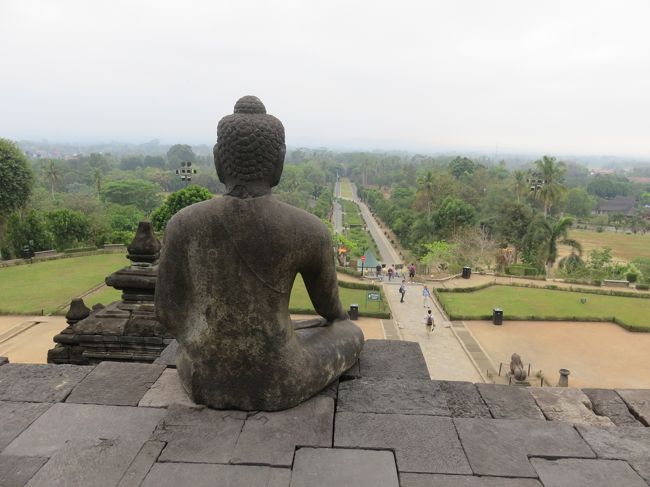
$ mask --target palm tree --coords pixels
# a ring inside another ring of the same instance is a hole
[[[569,228],[573,225],[573,219],[569,217],[564,217],[556,222],[551,222],[547,219],[542,220],[538,223],[541,225],[545,238],[542,242],[539,255],[544,258],[545,263],[547,270],[547,276],[550,275],[551,269],[558,257],[558,244],[569,245],[572,249],[572,253],[582,254],[582,249],[581,244],[577,241],[568,237]]]
[[[55,185],[59,180],[60,173],[52,160],[50,160],[48,165],[45,170],[45,177],[49,180],[51,185],[51,189],[52,199],[54,199],[54,191]]]
[[[520,203],[521,197],[523,196],[528,185],[527,182],[527,175],[524,171],[516,170],[513,174],[514,185],[514,189],[517,200],[517,203]]]
[[[424,196],[426,201],[427,207],[427,215],[430,216],[431,214],[431,206],[434,194],[434,179],[433,175],[431,171],[427,171],[426,175],[422,177],[418,178],[418,185],[420,186],[420,190]]]
[[[544,216],[548,217],[551,208],[560,198],[566,190],[563,184],[564,174],[566,170],[566,165],[562,162],[557,162],[554,157],[545,156],[540,160],[535,161],[536,169],[536,176],[542,181],[539,185],[534,186],[535,196],[543,201],[544,207]]]
[[[102,178],[102,174],[101,169],[97,168],[94,171],[93,176],[93,180],[96,190],[97,194],[99,195],[101,191]]]

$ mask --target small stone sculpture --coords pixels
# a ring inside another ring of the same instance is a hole
[[[511,376],[516,382],[522,382],[526,381],[527,375],[526,369],[525,369],[520,357],[517,353],[514,353],[511,358],[510,366],[510,370]]]
[[[277,200],[270,191],[280,180],[285,154],[284,127],[278,119],[268,114],[259,98],[247,95],[236,103],[233,115],[226,116],[219,122],[214,155],[217,174],[226,187],[226,196],[195,204],[182,210],[168,222],[161,256],[155,301],[158,317],[179,342],[177,368],[182,384],[195,402],[219,409],[278,410],[295,406],[324,388],[355,363],[363,344],[362,331],[348,319],[339,299],[332,240],[326,226],[313,215]],[[299,323],[291,322],[288,309],[291,289],[298,272],[302,276],[315,309],[322,318]]]

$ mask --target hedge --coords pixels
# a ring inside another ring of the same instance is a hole
[[[337,266],[336,268],[337,272],[340,272],[349,275],[357,277],[361,277],[361,272],[349,267],[347,267]]]
[[[358,282],[338,281],[338,286],[340,287],[352,289],[358,289],[373,290],[380,291],[381,287],[375,284],[362,282]]]
[[[363,311],[359,310],[359,317],[365,317],[383,319],[389,319],[391,316],[389,312],[373,311]],[[289,312],[293,314],[298,314],[317,315],[316,311],[310,308],[290,308]]]

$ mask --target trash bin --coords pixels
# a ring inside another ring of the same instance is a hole
[[[359,305],[357,304],[351,304],[350,307],[349,312],[349,316],[351,320],[358,320],[359,316]]]
[[[469,279],[471,276],[471,267],[466,267],[468,266],[464,267],[463,266],[462,274],[462,278],[467,279]]]
[[[502,325],[503,319],[503,310],[498,308],[494,308],[493,311],[493,324],[496,325]]]

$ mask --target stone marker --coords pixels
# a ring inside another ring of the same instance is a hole
[[[451,418],[413,415],[349,413],[336,413],[334,447],[343,447],[379,449],[394,449],[399,472],[447,473],[456,474],[468,474],[472,473],[455,431]]]
[[[44,457],[3,455],[0,455],[0,484],[4,487],[20,487],[25,486],[38,470],[49,460]]]
[[[219,178],[226,186],[226,196],[193,205],[178,212],[168,223],[159,268],[155,300],[157,316],[179,342],[177,368],[184,387],[196,403],[222,409],[277,410],[293,407],[317,393],[354,364],[363,344],[363,333],[348,317],[339,299],[337,279],[329,230],[317,217],[279,201],[270,192],[279,183],[285,155],[284,128],[279,120],[268,114],[259,98],[247,95],[236,102],[234,113],[219,121],[214,157]],[[292,285],[298,272],[302,277],[315,309],[324,319],[305,321],[296,326],[290,320],[288,308]]]
[[[294,408],[277,412],[259,412],[248,417],[239,437],[232,456],[229,463],[259,464],[283,467],[290,467],[293,462],[294,453],[297,446],[304,446],[327,447],[332,445],[332,436],[334,416],[334,401],[328,396],[316,396]]]
[[[302,448],[296,451],[290,487],[325,487],[344,486],[367,487],[399,487],[397,472],[393,453],[389,451],[350,449],[312,448]]]
[[[608,460],[570,459],[548,460],[540,458],[532,458],[531,462],[545,487],[648,487],[645,483],[628,464],[622,461]]]
[[[230,487],[289,487],[291,473],[289,469],[272,468],[261,466],[246,466],[203,464],[173,463],[156,463],[143,482],[141,487],[176,487],[180,486],[205,487],[225,486]]]
[[[400,487],[500,487],[544,487],[537,480],[528,478],[481,477],[458,475],[420,474],[407,473],[400,475]]]
[[[426,415],[451,416],[445,395],[440,392],[439,383],[426,379],[393,379],[361,378],[355,380],[345,381],[340,384],[337,408],[337,412],[356,412],[394,414],[409,414]]]
[[[643,427],[642,423],[636,420],[629,410],[627,406],[620,396],[614,390],[606,389],[581,389],[588,397],[592,404],[593,410],[597,415],[609,417],[616,426],[634,426]]]
[[[52,404],[44,403],[6,402],[0,402],[0,452],[15,438],[21,433],[34,421],[49,408]]]
[[[614,424],[607,416],[597,416],[592,410],[592,406],[590,400],[581,390],[561,387],[533,387],[529,389],[535,400],[542,411],[547,418],[552,421],[559,421],[577,424],[586,424],[606,426],[614,426]]]
[[[367,340],[359,359],[361,377],[424,379],[430,379],[427,366],[419,344],[414,342],[391,340]]]
[[[62,365],[62,366],[39,364],[8,364],[0,367],[0,401],[53,402],[59,402],[64,400],[70,392],[87,374],[94,369],[90,366]]]
[[[478,390],[488,407],[493,417],[497,419],[528,419],[545,420],[544,416],[527,388],[518,387],[514,387],[506,385],[490,384],[476,384]]]
[[[164,365],[112,362],[101,362],[72,392],[65,402],[72,403],[97,404],[131,406],[137,406],[139,402],[165,369]]]
[[[582,436],[595,452],[599,458],[614,459],[621,459],[626,461],[650,484],[650,429],[646,428],[630,427],[607,428],[587,426],[579,426],[578,429]]]
[[[617,392],[620,395],[636,418],[646,426],[650,426],[650,390],[646,389],[618,389]]]
[[[454,423],[464,449],[474,474],[496,476],[523,477],[537,477],[536,473],[529,463],[528,456],[593,458],[595,455],[573,427],[565,423],[528,420],[496,420],[455,418]]]

